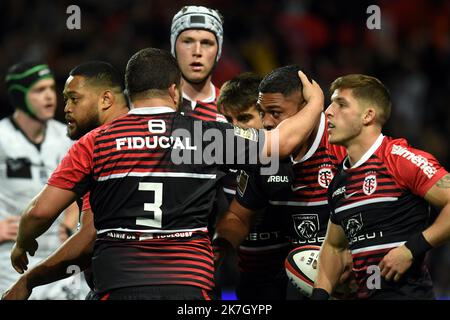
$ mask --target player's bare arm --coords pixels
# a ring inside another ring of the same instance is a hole
[[[80,209],[77,204],[78,203],[74,202],[64,211],[63,220],[60,224],[59,235],[61,242],[63,242],[68,239],[68,238],[76,229],[78,221]]]
[[[325,290],[329,295],[339,282],[341,276],[345,270],[346,266],[348,263],[348,243],[344,232],[341,226],[335,224],[330,221],[329,223],[325,240],[322,244],[318,262],[318,271],[317,278],[314,284],[314,288],[319,288]]]
[[[226,251],[233,248],[236,249],[245,239],[249,232],[256,212],[246,208],[240,204],[236,199],[233,199],[228,210],[218,222],[216,228],[216,232],[213,239],[215,265],[219,266],[225,257]],[[228,244],[228,249],[226,244]]]
[[[19,231],[16,244],[15,244],[11,253],[11,261],[14,268],[17,272],[22,273],[27,269],[28,261],[27,252],[32,256],[37,249],[37,244],[36,239],[47,230],[63,210],[76,200],[76,194],[70,190],[66,190],[47,185],[43,189],[32,201],[23,214],[19,227]]]
[[[93,250],[93,246],[96,236],[96,230],[93,223],[93,214],[91,210],[82,211],[81,225],[80,229],[68,239],[50,256],[29,270],[23,275],[5,293],[2,298],[5,300],[25,300],[31,295],[33,288],[60,280],[73,275],[67,272],[67,267],[71,265],[78,265],[82,271],[89,266]]]
[[[255,211],[248,209],[240,204],[236,199],[233,199],[228,210],[224,215],[218,222],[216,232],[216,237],[222,237],[228,240],[232,244],[234,248],[238,247],[248,234],[252,223],[252,218],[255,213]]]
[[[428,243],[433,247],[439,246],[450,240],[450,174],[446,174],[432,186],[425,196],[426,200],[433,205],[441,209],[441,211],[434,223],[430,227],[423,231],[423,235]]]
[[[418,235],[419,246],[428,249],[439,246],[450,240],[450,174],[446,174],[431,187],[425,196],[426,200],[433,205],[441,209],[440,213],[435,221],[432,225],[422,232],[423,239]],[[398,281],[401,277],[410,267],[416,254],[421,254],[424,252],[419,252],[415,253],[413,248],[409,249],[407,244],[390,251],[383,259],[380,263],[380,267],[381,275],[387,280],[391,280]]]
[[[321,112],[323,111],[324,99],[323,91],[317,83],[313,79],[311,83],[302,71],[299,71],[299,76],[303,86],[303,97],[307,103],[305,107],[296,114],[280,123],[275,130],[266,131],[266,137],[265,150],[264,154],[270,156],[275,153],[272,149],[273,146],[279,145],[279,156],[282,158],[289,156],[300,145],[304,144],[319,120]],[[272,142],[272,138],[277,137],[278,134],[279,142],[280,143]]]

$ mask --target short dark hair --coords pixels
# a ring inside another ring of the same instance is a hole
[[[125,90],[124,89],[123,82],[123,78],[114,66],[109,63],[102,61],[90,61],[81,64],[72,69],[69,74],[71,76],[80,76],[85,77],[88,82],[97,85],[112,88],[117,88],[121,91]]]
[[[217,105],[220,112],[224,113],[225,109],[233,113],[239,113],[244,111],[256,104],[258,97],[258,88],[262,78],[257,74],[251,72],[247,72],[240,74],[224,83],[220,90],[220,94],[217,101]]]
[[[125,85],[131,101],[136,94],[141,94],[147,91],[159,91],[166,90],[173,84],[179,87],[181,80],[181,73],[176,60],[169,52],[161,49],[151,48],[147,48],[139,51],[132,56],[127,63],[125,75]]]
[[[333,81],[330,87],[330,94],[331,96],[336,89],[351,89],[353,96],[357,99],[363,100],[373,104],[379,108],[380,113],[379,114],[378,121],[382,126],[389,119],[391,112],[391,100],[389,91],[379,79],[371,76],[360,74],[350,74],[348,75],[342,76]]]
[[[273,70],[268,74],[264,77],[259,86],[259,93],[280,93],[284,96],[288,96],[297,91],[302,91],[303,87],[300,79],[298,75],[298,71],[302,69],[297,65],[290,65],[282,67]]]

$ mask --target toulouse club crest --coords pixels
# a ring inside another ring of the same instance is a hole
[[[318,175],[318,182],[320,186],[324,188],[328,188],[333,178],[333,173],[331,169],[332,168],[323,168],[319,170]]]
[[[372,194],[376,191],[377,185],[377,180],[375,175],[367,175],[364,180],[362,189],[363,189],[364,194],[368,195],[368,196]]]

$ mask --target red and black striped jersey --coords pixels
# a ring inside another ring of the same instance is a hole
[[[209,98],[202,100],[198,100],[194,101],[190,100],[187,95],[183,94],[183,100],[181,105],[180,110],[184,115],[188,116],[205,121],[210,121],[227,122],[225,116],[221,114],[218,110],[217,105],[217,99],[220,92],[218,88],[211,84],[211,89],[213,93]]]
[[[81,211],[84,211],[91,210],[91,207],[89,199],[90,195],[90,191],[89,191],[83,196],[82,200],[82,204]]]
[[[270,199],[269,203],[274,206],[278,207],[284,214],[284,227],[294,247],[305,245],[321,245],[325,237],[330,213],[327,196],[328,188],[337,170],[338,166],[344,157],[346,153],[345,149],[340,146],[330,144],[328,140],[327,127],[327,121],[322,113],[316,136],[310,148],[299,161],[293,161],[293,170],[294,178],[289,190],[286,190],[286,195],[284,199]]]
[[[311,146],[302,159],[297,162],[281,162],[277,175],[269,176],[261,176],[255,173],[247,173],[247,180],[240,178],[236,199],[240,204],[249,209],[257,210],[265,208],[264,219],[254,225],[255,230],[265,225],[273,235],[280,234],[279,240],[286,244],[288,240],[295,247],[307,244],[321,245],[326,232],[329,215],[329,210],[327,198],[327,189],[345,153],[345,148],[332,145],[328,142],[328,137],[326,133],[326,119],[322,114],[316,136]],[[243,242],[244,247],[249,244],[255,247],[261,246],[261,252],[265,246],[263,241]],[[282,261],[283,262],[287,254],[284,254]]]
[[[358,298],[372,298],[384,293],[391,293],[398,298],[420,299],[432,296],[431,283],[427,273],[422,264],[423,259],[415,259],[413,265],[398,283],[381,281],[381,290],[374,289],[368,282],[373,270],[388,251],[405,243],[410,236],[425,229],[428,223],[429,213],[429,205],[423,198],[428,190],[447,173],[433,156],[423,151],[413,148],[403,139],[394,139],[380,135],[376,141],[357,163],[350,167],[346,158],[342,164],[329,189],[329,199],[332,212],[330,218],[332,222],[341,226],[346,234],[353,257],[354,271],[359,285]]]
[[[98,235],[93,256],[93,267],[97,289],[101,292],[119,287],[161,284],[190,284],[209,290],[213,287],[213,269],[212,252],[206,226],[215,196],[217,182],[229,167],[255,169],[259,165],[245,165],[254,162],[254,151],[259,162],[259,153],[264,141],[264,132],[252,129],[244,130],[225,123],[200,121],[181,115],[166,107],[135,108],[126,115],[90,132],[75,143],[49,180],[49,185],[74,191],[81,196],[90,189],[90,202]],[[236,165],[241,159],[246,159],[243,165]],[[219,140],[224,143],[211,145]]]
[[[220,89],[211,84],[212,95],[206,99],[193,101],[185,94],[183,94],[183,100],[180,108],[180,112],[187,116],[193,117],[193,118],[205,121],[209,121],[228,122],[223,114],[218,111],[217,102],[220,93]],[[235,194],[236,182],[236,173],[230,172],[224,177],[223,177],[221,182],[223,190],[228,200]],[[221,213],[228,208],[224,208],[219,204],[220,207],[215,210]]]

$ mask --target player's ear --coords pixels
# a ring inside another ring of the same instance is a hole
[[[374,122],[376,119],[376,115],[377,113],[375,108],[374,107],[370,107],[366,109],[363,114],[363,124],[366,125],[367,125]]]
[[[169,90],[168,88],[169,95],[175,106],[178,106],[179,103],[181,98],[181,91],[179,87],[174,83],[175,84],[170,85]]]
[[[114,94],[109,90],[105,90],[101,95],[101,99],[100,103],[101,107],[102,110],[106,110],[108,109],[114,104],[115,98]]]

